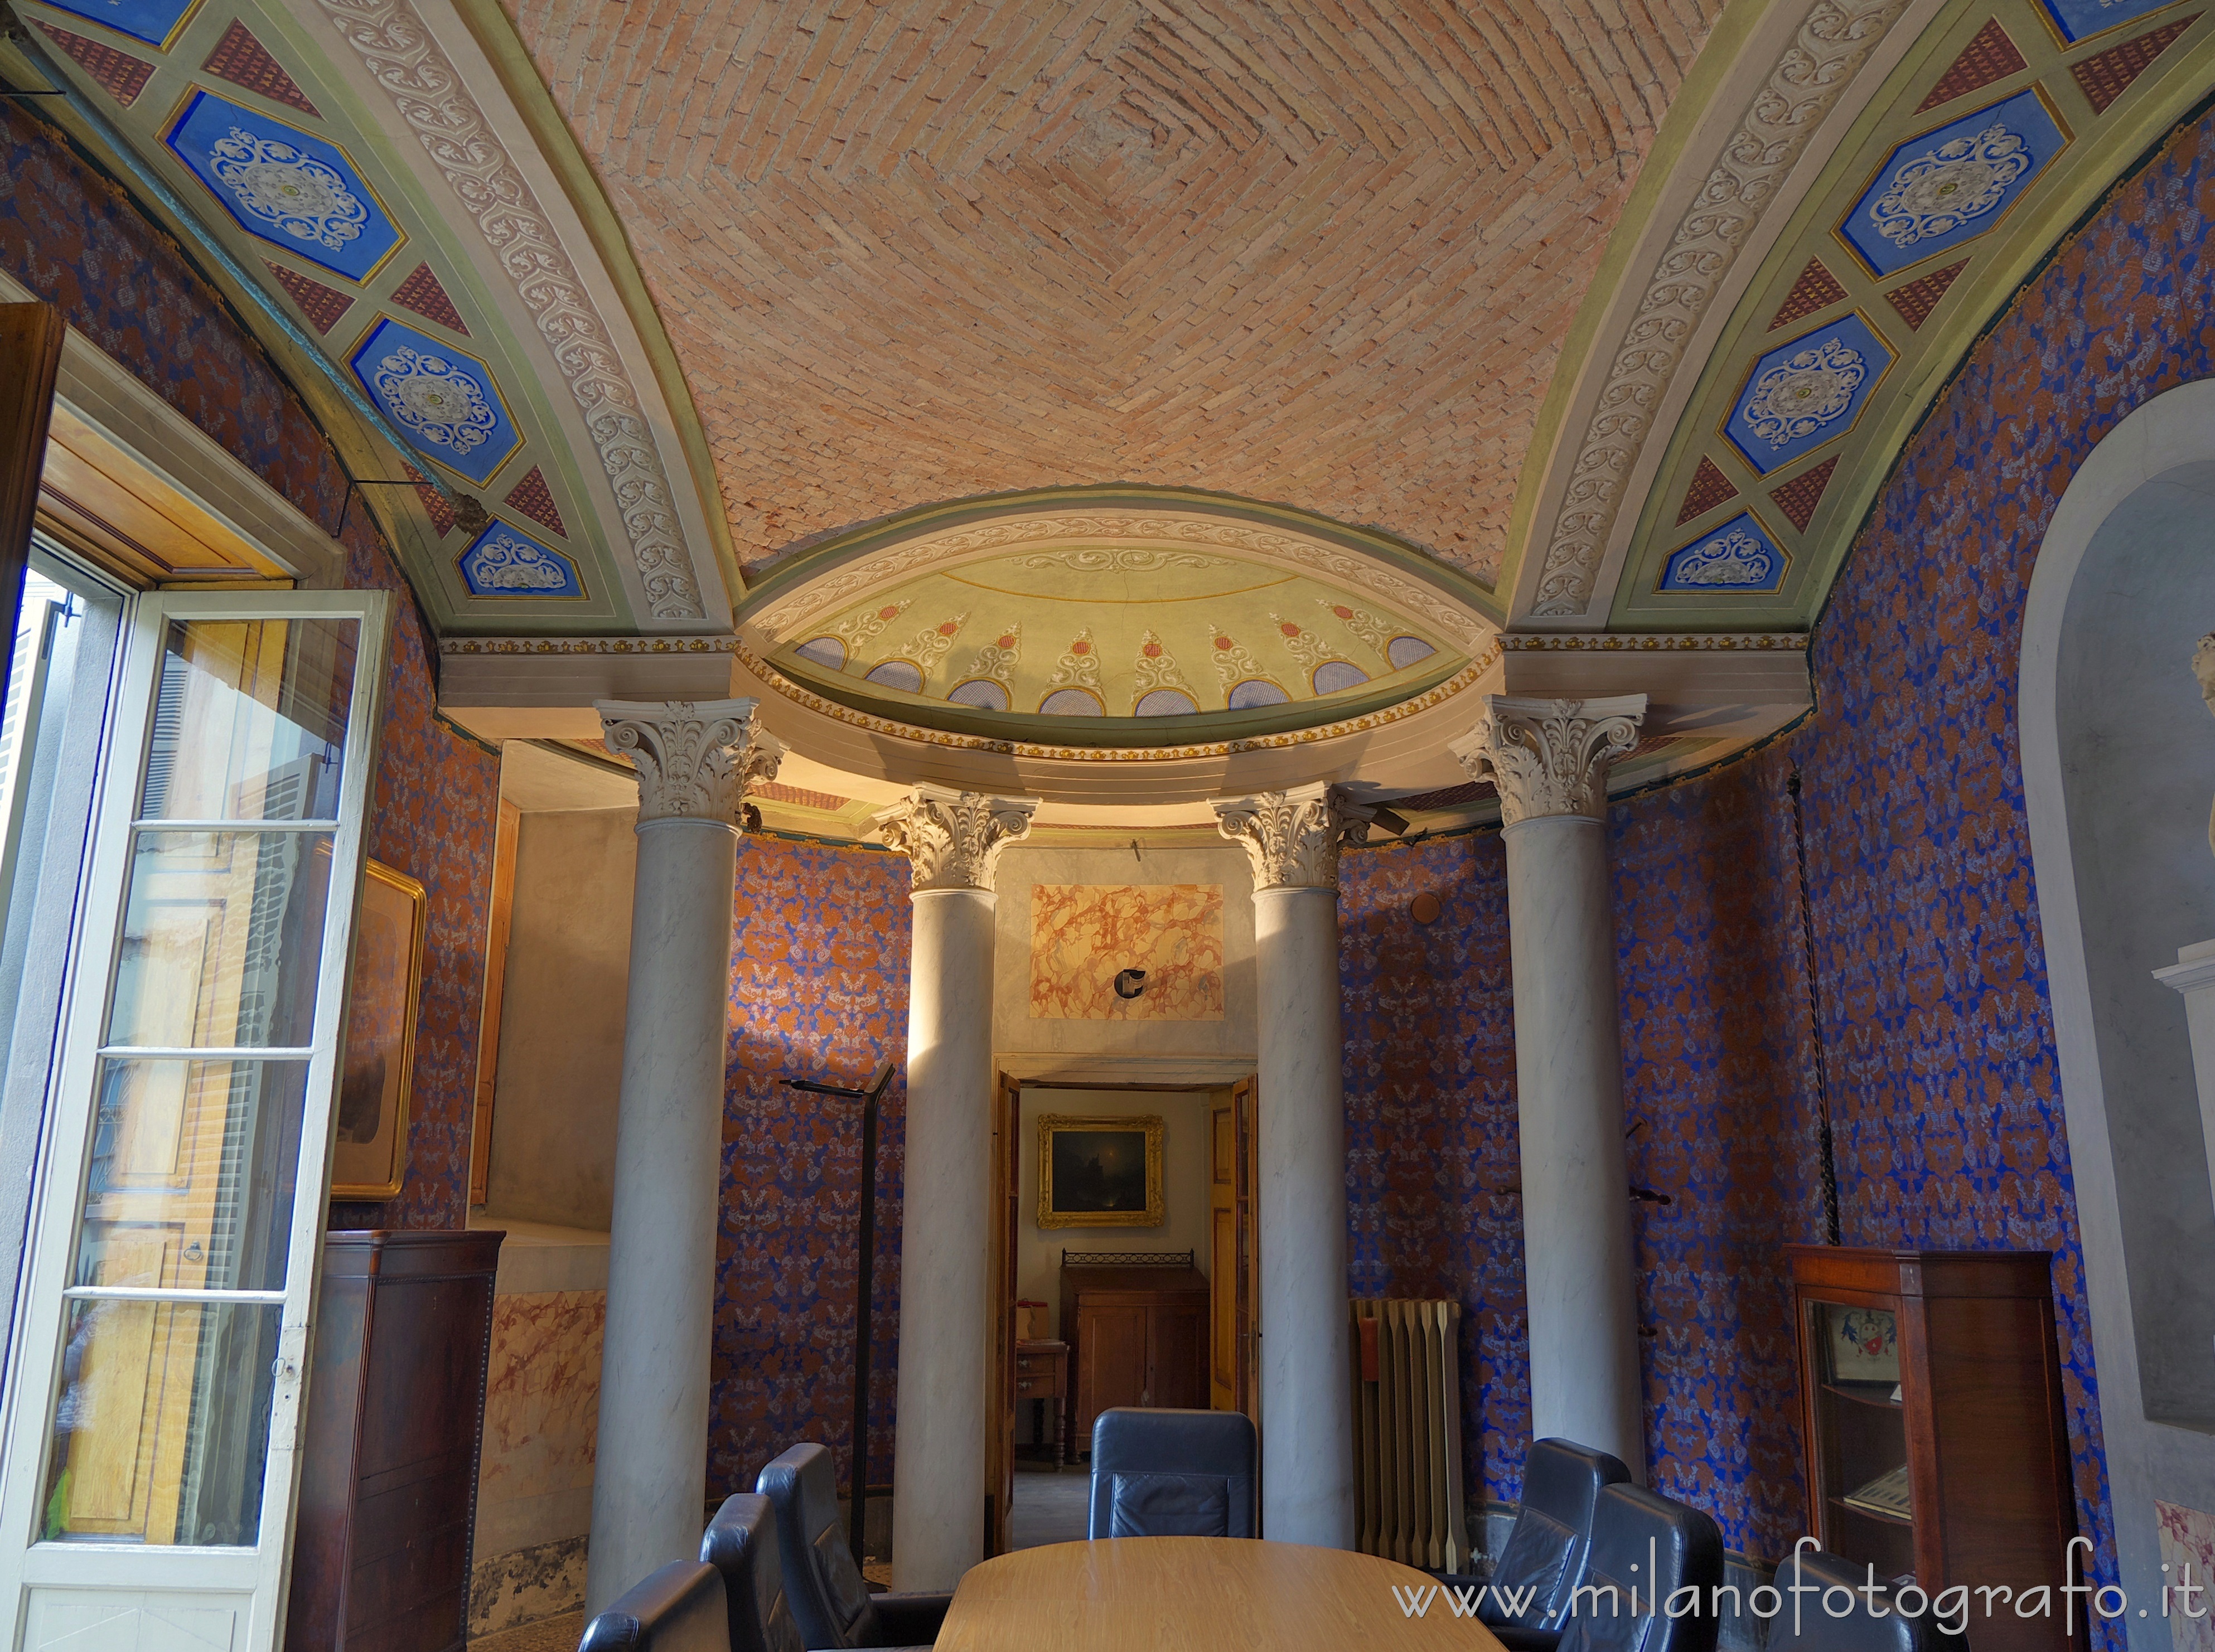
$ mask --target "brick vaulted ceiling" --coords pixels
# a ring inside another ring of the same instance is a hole
[[[1289,504],[1402,536],[1488,581],[1498,573],[1517,478],[1556,356],[1660,122],[1721,6],[1709,0],[520,0],[516,22],[630,235],[707,427],[739,555],[751,567],[838,529],[929,501],[1013,489],[1111,480],[1213,489]]]

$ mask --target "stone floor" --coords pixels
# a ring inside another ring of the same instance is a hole
[[[1057,1472],[1022,1471],[1016,1474],[1010,1510],[1010,1548],[1020,1549],[1085,1539],[1088,1534],[1090,1479],[1088,1471],[1071,1467]]]

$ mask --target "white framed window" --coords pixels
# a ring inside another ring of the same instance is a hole
[[[158,591],[139,597],[128,619],[52,1076],[0,1440],[0,1588],[16,1647],[207,1644],[244,1651],[276,1646],[298,1480],[297,1451],[324,1213],[344,1000],[392,600],[383,591]]]

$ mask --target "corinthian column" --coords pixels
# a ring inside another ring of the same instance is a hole
[[[1337,909],[1339,847],[1364,839],[1371,813],[1338,798],[1327,783],[1215,804],[1222,835],[1246,847],[1254,872],[1257,973],[1258,1107],[1259,1357],[1263,1537],[1318,1546],[1351,1548],[1355,1537],[1350,1365],[1347,1348],[1347,1205]]]
[[[991,1325],[987,1237],[991,1230],[994,866],[1003,847],[1027,834],[1036,800],[986,797],[925,785],[875,819],[880,837],[911,859],[913,905],[893,1510],[894,1587],[900,1590],[948,1590],[982,1556],[985,1487],[986,1376]]]
[[[1635,746],[1647,699],[1641,694],[1576,701],[1487,697],[1488,715],[1450,748],[1472,778],[1494,780],[1501,800],[1510,917],[1533,1436],[1564,1437],[1615,1453],[1642,1480],[1646,1454],[1623,1117],[1617,976],[1605,817],[1608,769]]]
[[[590,1616],[664,1563],[696,1551],[703,1505],[737,824],[745,780],[772,776],[782,748],[753,725],[754,700],[598,704],[609,750],[632,759],[641,787],[635,874],[586,1599]]]

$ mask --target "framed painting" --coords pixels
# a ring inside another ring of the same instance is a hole
[[[1163,1118],[1160,1116],[1102,1117],[1044,1114],[1038,1118],[1039,1170],[1038,1226],[1042,1228],[1157,1227],[1165,1220],[1163,1174]]]
[[[334,1146],[331,1197],[343,1199],[383,1199],[397,1195],[404,1174],[414,1037],[423,958],[427,898],[423,884],[373,860],[368,860],[356,927]]]

